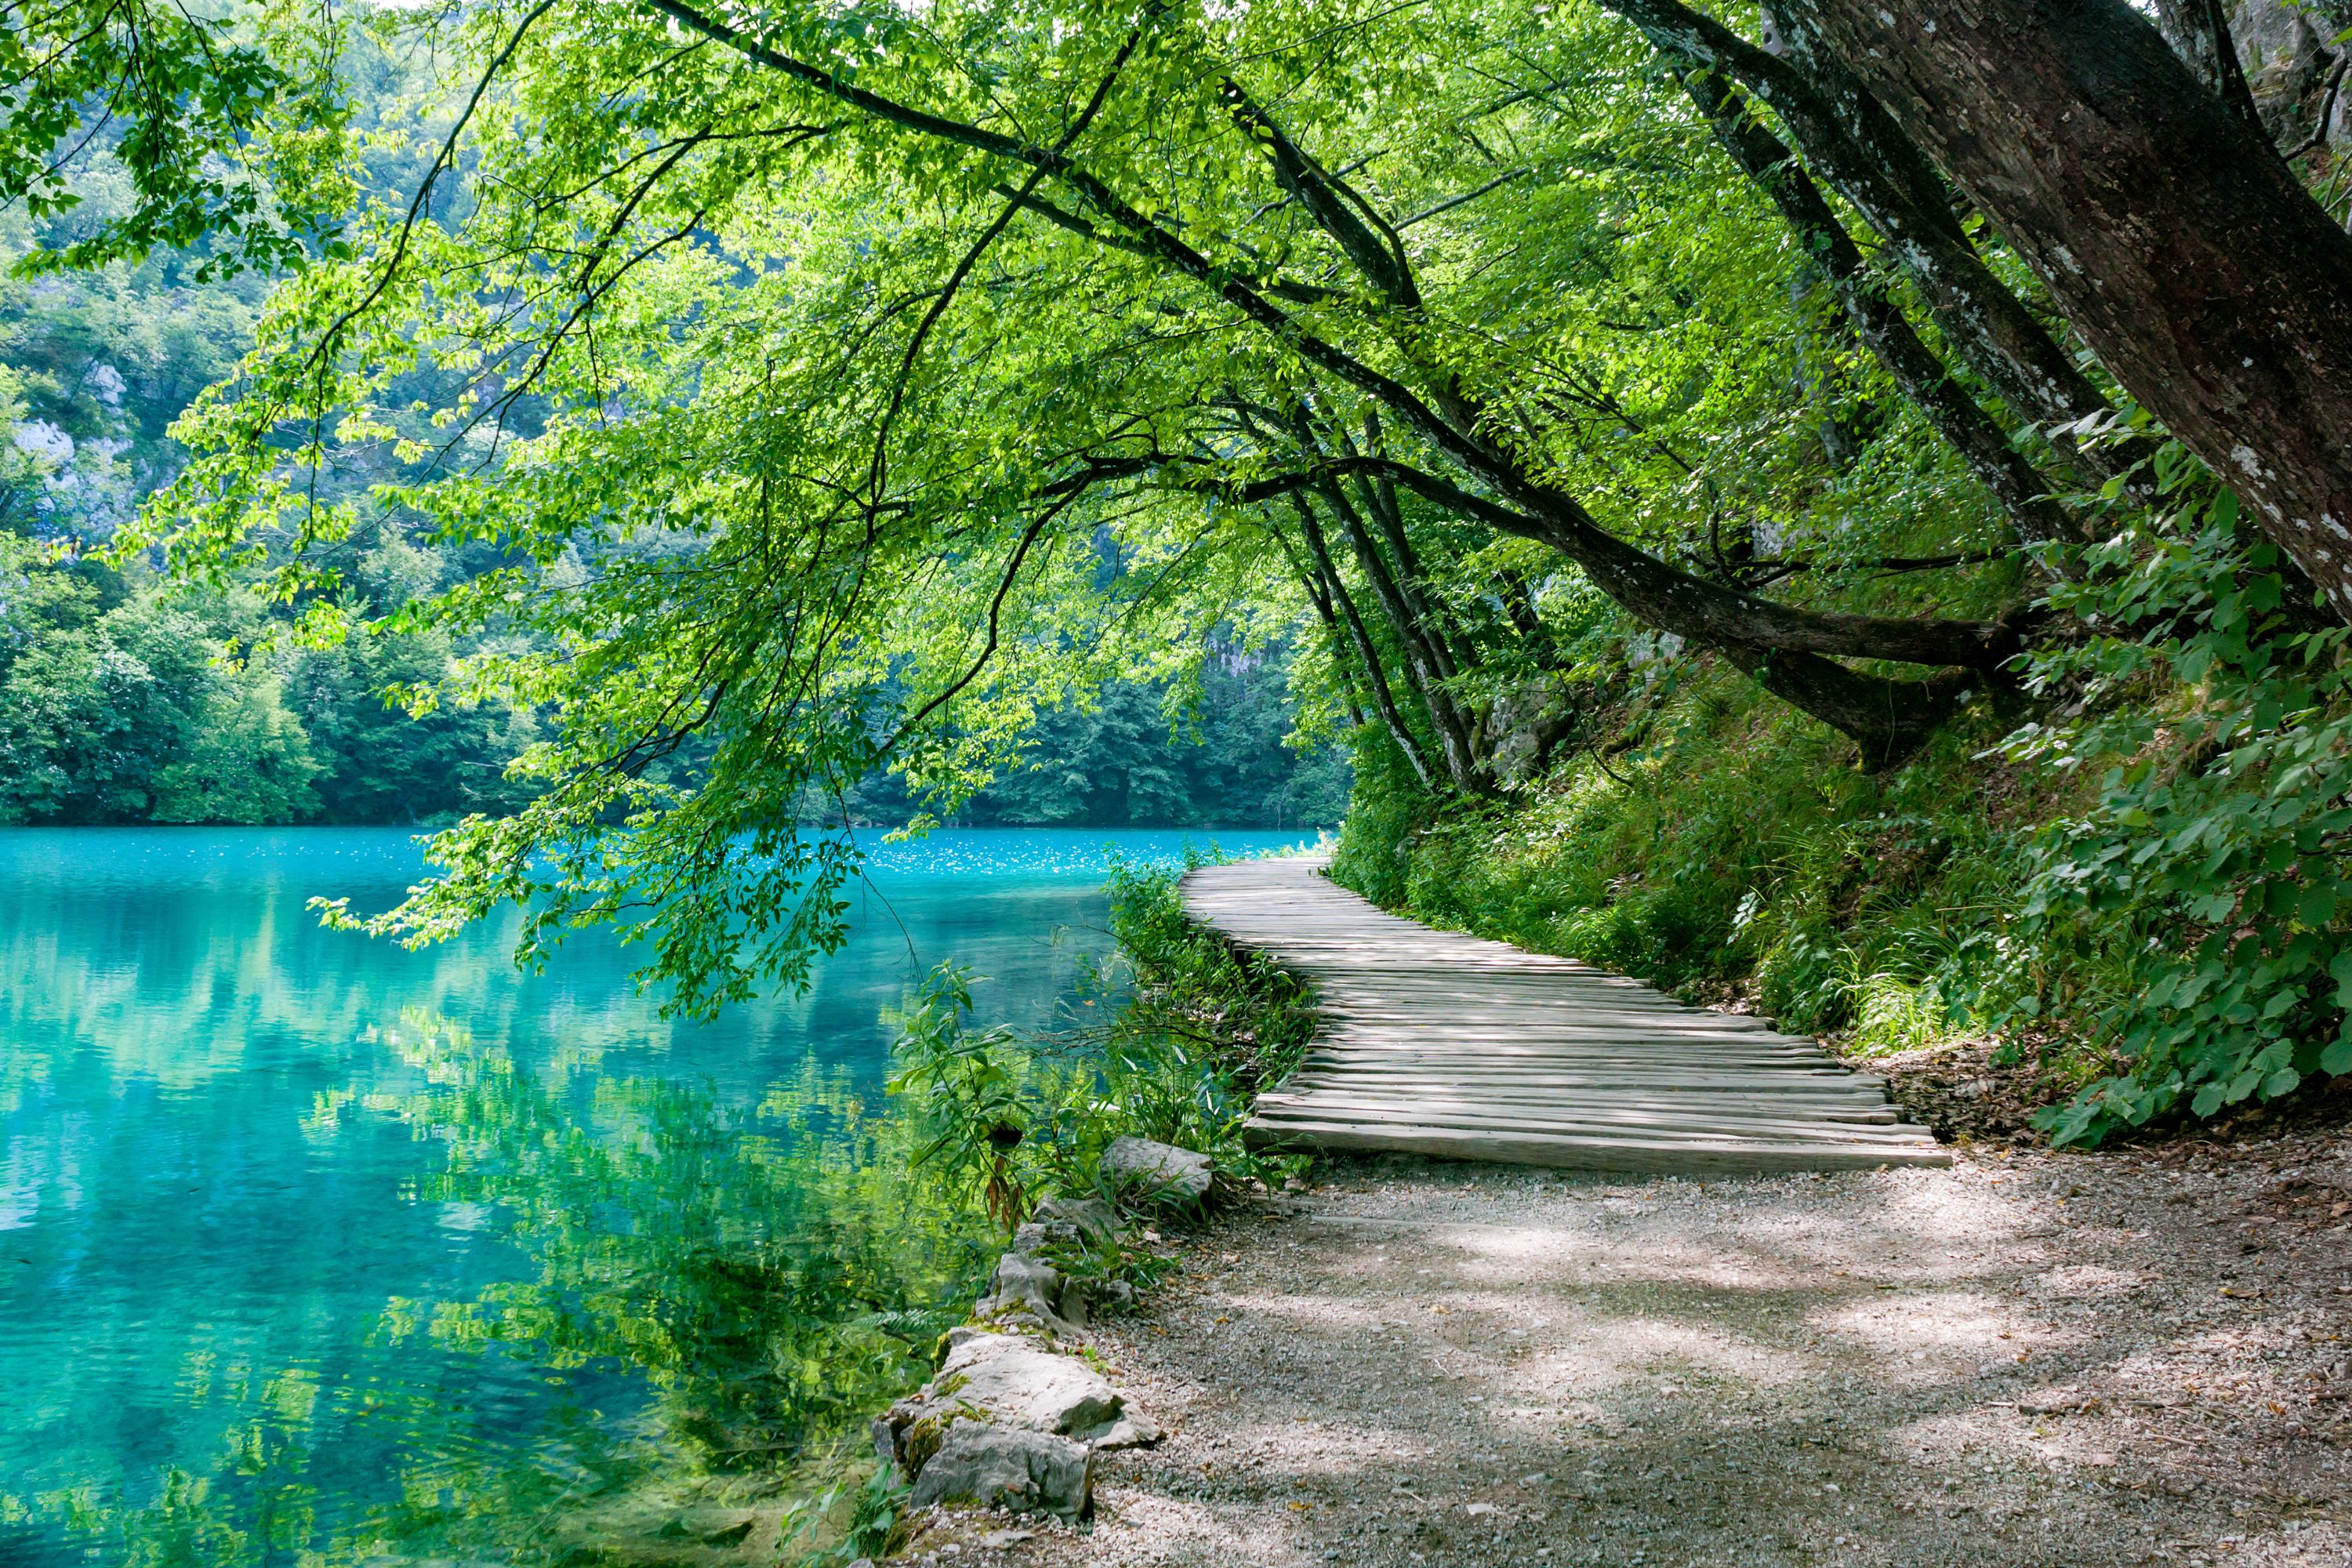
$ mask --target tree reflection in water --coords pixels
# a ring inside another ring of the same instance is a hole
[[[0,1547],[12,1525],[61,1529],[96,1561],[143,1568],[310,1568],[451,1556],[502,1563],[692,1564],[775,1561],[782,1538],[809,1512],[793,1506],[845,1478],[863,1455],[865,1420],[928,1370],[928,1352],[992,1258],[985,1219],[928,1195],[905,1175],[912,1134],[901,1115],[868,1103],[847,1071],[810,1059],[751,1109],[730,1108],[708,1089],[584,1066],[541,1076],[435,1016],[410,1012],[388,1040],[425,1085],[403,1095],[320,1095],[313,1123],[388,1117],[442,1152],[404,1197],[442,1208],[446,1226],[492,1233],[522,1254],[516,1278],[466,1292],[390,1300],[372,1330],[311,1371],[218,1367],[182,1386],[201,1397],[219,1377],[261,1378],[252,1417],[229,1435],[210,1475],[170,1469],[143,1506],[108,1506],[121,1488],[0,1501]],[[396,1494],[368,1497],[320,1479],[373,1452],[397,1479]],[[416,1359],[446,1362],[446,1376],[415,1376]]]

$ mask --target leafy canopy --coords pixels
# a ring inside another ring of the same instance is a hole
[[[352,193],[338,164],[344,107],[335,79],[338,25],[274,0],[215,16],[150,0],[33,0],[0,14],[0,205],[19,202],[36,221],[68,213],[84,202],[75,178],[94,155],[105,154],[126,174],[133,199],[84,232],[22,257],[20,270],[54,272],[146,257],[152,250],[204,247],[200,277],[299,266],[316,253],[340,254],[333,222]]]
[[[396,613],[400,627],[513,631],[522,650],[469,661],[449,694],[552,710],[558,731],[518,765],[544,792],[520,811],[444,836],[441,875],[372,928],[427,941],[509,899],[530,906],[527,959],[580,921],[615,921],[690,1010],[793,978],[837,931],[850,847],[805,826],[880,765],[950,805],[984,782],[1043,709],[1111,675],[1176,676],[1213,626],[1255,647],[1308,626],[1282,503],[1347,447],[1402,476],[1418,527],[1441,529],[1465,610],[1490,603],[1499,574],[1559,572],[1560,558],[1475,474],[1578,493],[1625,539],[1694,562],[1729,528],[1851,557],[2000,542],[1999,521],[1894,411],[1874,458],[1822,482],[1818,420],[1782,391],[1804,372],[1834,399],[1868,391],[1862,362],[1805,363],[1821,309],[1768,205],[1733,174],[1629,29],[1541,4],[1338,5],[1303,12],[1188,5],[617,6],[541,1],[406,13],[399,22],[452,62],[422,183],[356,220],[352,258],[310,268],[280,289],[242,374],[190,412],[180,433],[203,454],[142,535],[192,573],[261,570],[321,637],[353,620],[330,563],[369,504],[395,509],[498,564]],[[1356,216],[1310,213],[1297,159],[1328,170]],[[421,370],[463,382],[438,409],[400,393]],[[338,480],[390,461],[398,475],[362,503]],[[1474,440],[1428,414],[1460,405]]]

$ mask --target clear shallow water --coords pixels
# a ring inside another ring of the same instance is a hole
[[[977,1261],[976,1238],[908,1205],[879,1102],[891,1007],[925,966],[950,957],[978,967],[982,1021],[1041,1026],[1068,1004],[1084,958],[1107,950],[1099,889],[1107,844],[1140,859],[1181,855],[1181,834],[974,829],[875,850],[848,947],[823,962],[809,994],[746,1005],[709,1026],[666,1020],[625,983],[624,956],[601,937],[580,939],[544,975],[518,975],[495,929],[420,953],[319,928],[304,900],[326,892],[380,908],[419,872],[418,851],[401,830],[121,830],[0,832],[0,1563],[328,1564],[393,1551],[548,1562],[636,1533],[676,1542],[683,1562],[725,1546],[730,1513],[704,1543],[692,1508],[757,1500],[774,1464],[905,1376],[926,1324],[891,1317],[945,1300]],[[1219,833],[1234,852],[1297,842],[1297,835]]]

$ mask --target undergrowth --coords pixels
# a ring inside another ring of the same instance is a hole
[[[1314,1026],[1302,986],[1264,959],[1237,952],[1185,919],[1178,896],[1181,870],[1115,860],[1108,886],[1114,952],[1087,965],[1080,985],[1094,1000],[1110,1000],[1108,1023],[1023,1039],[1009,1029],[972,1027],[969,970],[948,963],[935,969],[898,1014],[890,1089],[920,1127],[911,1173],[936,1185],[944,1201],[978,1205],[1009,1233],[1046,1192],[1082,1194],[1097,1191],[1100,1153],[1117,1137],[1132,1134],[1205,1152],[1231,1178],[1261,1177],[1270,1165],[1243,1145],[1240,1131],[1257,1088],[1282,1077],[1302,1054]]]
[[[1902,773],[1867,776],[1841,763],[1837,741],[1762,700],[1738,680],[1714,677],[1687,686],[1671,733],[1604,766],[1588,754],[1570,761],[1528,794],[1478,808],[1423,815],[1351,815],[1334,871],[1343,882],[1431,921],[1568,955],[1717,1000],[1743,1000],[1802,1032],[1842,1035],[1855,1051],[1884,1052],[1931,1045],[1967,1032],[1967,1003],[1990,981],[2000,955],[1986,940],[1990,913],[2016,901],[2028,874],[2015,846],[2015,816],[2046,804],[1975,755],[1999,736],[1962,725]]]
[[[950,963],[936,967],[894,1015],[893,1070],[886,1085],[906,1125],[905,1175],[924,1208],[992,1225],[1008,1236],[1046,1195],[1098,1194],[1100,1154],[1119,1135],[1139,1135],[1207,1153],[1225,1184],[1281,1181],[1305,1165],[1301,1157],[1264,1157],[1244,1146],[1239,1133],[1256,1088],[1284,1077],[1303,1053],[1314,1028],[1305,988],[1265,959],[1238,952],[1188,921],[1180,903],[1181,875],[1204,860],[1190,851],[1182,869],[1114,860],[1108,885],[1114,952],[1087,967],[1080,986],[1093,1002],[1109,1001],[1108,1023],[1024,1037],[1007,1028],[974,1025],[970,969]],[[904,1539],[906,1489],[887,1463],[849,1476],[802,1502],[787,1535],[828,1542],[799,1555],[803,1568],[883,1557]],[[1063,1273],[1148,1287],[1171,1266],[1163,1255],[1116,1241],[1049,1255]]]
[[[1905,769],[1877,777],[1856,771],[1849,744],[1772,704],[1732,671],[1686,659],[1666,699],[1625,730],[1641,743],[1585,749],[1501,802],[1437,806],[1365,758],[1334,874],[1377,901],[1444,924],[1585,960],[1715,1001],[1738,1001],[1865,1056],[1990,1037],[2008,1063],[2031,1054],[2056,1100],[2036,1120],[2056,1141],[2085,1142],[2288,1095],[2312,1079],[2352,1072],[2352,885],[2343,874],[2352,803],[2352,628],[2291,617],[2267,546],[2247,544],[2229,492],[2176,460],[2165,477],[2179,500],[2172,518],[2091,549],[2085,575],[2047,601],[2080,631],[2022,661],[2028,715],[1979,702]]]

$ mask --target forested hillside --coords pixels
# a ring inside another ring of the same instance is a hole
[[[287,636],[299,605],[275,601],[236,579],[173,585],[149,555],[109,550],[147,498],[179,474],[188,457],[170,427],[205,388],[231,375],[248,351],[273,279],[257,271],[207,272],[215,247],[202,240],[193,251],[166,250],[96,268],[0,277],[0,823],[442,824],[519,807],[541,787],[512,766],[549,729],[544,705],[509,697],[438,700],[469,661],[530,644],[528,633],[393,623],[404,605],[480,575],[503,558],[496,545],[436,539],[398,509],[371,504],[365,487],[393,470],[358,464],[329,482],[362,519],[333,553],[341,596],[385,621],[370,635],[306,644]],[[1097,701],[1044,713],[1034,747],[958,813],[959,821],[1087,826],[1335,823],[1347,796],[1345,753],[1329,744],[1286,747],[1290,713],[1279,657],[1223,657],[1183,691],[1163,682],[1113,681]],[[387,126],[431,80],[396,53],[355,47],[346,58],[353,129],[380,138],[356,163],[360,188],[379,200],[402,196],[424,174],[425,159]],[[12,260],[87,241],[135,205],[120,167],[86,158],[70,181],[75,204],[35,221],[21,205],[0,214],[0,253]],[[849,792],[852,820],[896,824],[920,808],[879,773]],[[401,389],[427,410],[448,405],[458,381],[419,373]],[[839,816],[843,803],[812,799],[810,814]]]
[[[1354,752],[1341,875],[1387,901],[1761,1005],[1868,1049],[1980,1036],[2035,1059],[2068,1138],[2284,1096],[2352,1068],[2347,607],[2352,544],[2352,298],[2346,17],[2318,0],[2084,4],[1463,0],[1411,7],[588,5],[541,0],[251,23],[289,72],[243,131],[279,198],[219,230],[279,268],[244,357],[173,427],[191,460],[90,567],[53,565],[19,632],[11,690],[96,689],[172,614],[227,642],[259,616],[303,635],[165,703],[152,724],[251,760],[252,798],[389,799],[346,691],[399,679],[447,726],[446,874],[370,929],[429,937],[510,900],[536,900],[528,947],[576,921],[623,920],[690,1010],[740,994],[836,936],[843,818],[1316,817],[1335,774],[1270,762],[1274,732]],[[87,367],[64,377],[26,359],[26,417],[83,444],[17,445],[78,507],[135,481],[147,417]],[[136,787],[169,816],[234,771],[156,762]],[[121,587],[149,562],[216,596],[199,613]],[[395,115],[318,95],[317,79],[403,84]],[[1210,742],[1184,763],[1150,740],[1169,713]]]

